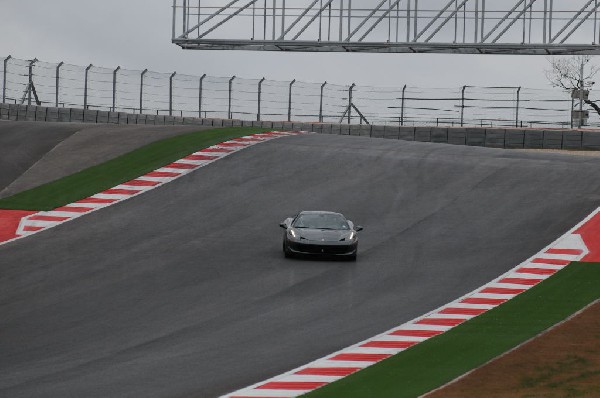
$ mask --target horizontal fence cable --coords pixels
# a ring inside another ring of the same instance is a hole
[[[42,106],[83,107],[84,103],[91,109],[106,111],[123,111],[139,113],[221,118],[231,117],[246,120],[257,120],[260,96],[260,119],[287,120],[288,115],[296,121],[337,123],[345,116],[344,122],[360,123],[362,119],[354,109],[358,110],[368,121],[392,125],[407,124],[412,125],[457,124],[476,124],[565,126],[570,124],[572,100],[569,92],[559,89],[500,86],[422,87],[407,86],[387,87],[348,85],[324,82],[283,81],[229,76],[207,76],[101,67],[35,61],[32,67],[32,81]],[[29,68],[31,61],[11,57],[6,63],[0,62],[0,72],[5,86],[1,88],[7,104],[28,103],[29,89]],[[598,125],[600,120],[592,110],[589,125]],[[351,95],[353,108],[347,115]]]

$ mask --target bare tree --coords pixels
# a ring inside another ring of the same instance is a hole
[[[592,63],[592,56],[588,55],[580,55],[576,56],[566,57],[561,58],[553,57],[548,59],[551,68],[545,71],[548,80],[552,86],[564,89],[570,92],[576,89],[584,89],[586,85],[589,86],[595,83],[590,81],[600,70],[600,67]],[[584,99],[584,102],[594,109],[600,116],[600,106],[595,103],[599,101],[593,101],[589,99]]]

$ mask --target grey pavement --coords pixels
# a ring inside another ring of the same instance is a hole
[[[0,199],[63,177],[108,160],[155,141],[184,133],[206,129],[202,126],[171,126],[91,124],[30,122],[0,122],[0,195]]]
[[[151,192],[36,235],[0,247],[0,397],[215,397],[302,365],[422,315],[490,281],[552,242],[600,204],[599,158],[544,153],[533,153],[344,136],[312,135],[278,139],[241,151]],[[366,229],[360,233],[358,262],[283,259],[279,222],[302,209],[339,211]]]
[[[79,128],[77,125],[65,124],[30,123],[2,121],[0,124],[0,192],[21,175],[25,172],[42,157],[58,144],[76,132]]]

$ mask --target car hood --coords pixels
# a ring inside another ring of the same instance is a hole
[[[343,239],[348,237],[352,231],[348,230],[332,230],[310,229],[295,229],[298,233],[300,238],[304,240],[313,241],[339,241]]]

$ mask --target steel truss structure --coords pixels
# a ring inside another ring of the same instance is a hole
[[[186,49],[328,52],[419,53],[502,54],[558,55],[571,54],[600,54],[599,0],[367,0],[245,0],[173,0],[172,42]]]

